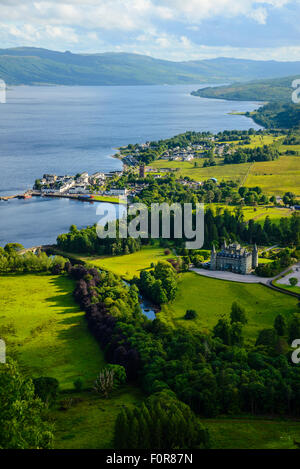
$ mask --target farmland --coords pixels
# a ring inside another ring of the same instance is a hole
[[[264,192],[270,195],[283,195],[287,192],[292,192],[299,196],[300,196],[300,156],[281,156],[278,160],[274,161],[254,163],[251,168],[245,184],[248,187],[260,186]]]
[[[195,167],[193,162],[167,161],[156,161],[150,165],[159,172],[161,168],[174,169],[179,169],[176,172],[176,177],[189,177],[198,182],[214,177],[220,181],[227,181],[232,180],[241,184],[247,175],[251,167],[251,163],[247,163],[242,165],[226,165],[222,164],[223,159],[218,159],[218,165],[213,167],[203,167],[204,160],[202,159],[196,161],[200,167]]]
[[[274,222],[278,221],[283,217],[288,217],[293,213],[291,209],[281,207],[279,208],[266,205],[254,207],[249,206],[245,206],[242,208],[245,221],[250,221],[248,220],[253,219],[258,222],[263,222],[267,216]],[[222,213],[224,210],[228,210],[231,212],[235,211],[237,207],[232,205],[220,204],[206,204],[206,208],[210,208],[216,213],[219,209]]]
[[[175,171],[176,177],[189,177],[195,181],[200,182],[212,178],[216,178],[219,182],[232,180],[240,185],[244,185],[248,187],[260,186],[265,194],[272,195],[277,195],[281,196],[288,192],[293,192],[300,197],[299,189],[300,185],[300,145],[282,145],[282,136],[276,137],[269,135],[260,136],[256,135],[251,137],[251,143],[239,147],[238,142],[230,142],[236,145],[236,148],[253,148],[265,145],[270,145],[278,140],[278,147],[282,155],[278,160],[273,161],[223,165],[223,158],[216,158],[216,166],[203,167],[205,158],[201,158],[190,162],[157,160],[150,165],[159,172],[163,168]],[[286,155],[290,151],[294,151],[297,155]]]

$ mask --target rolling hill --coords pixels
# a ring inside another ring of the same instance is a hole
[[[147,56],[124,53],[74,54],[68,51],[64,53],[45,49],[25,47],[8,49],[0,49],[0,78],[10,85],[36,85],[45,84],[68,85],[138,85],[202,83],[222,83],[230,81],[244,81],[263,78],[278,77],[300,74],[300,62],[253,61],[249,60],[220,58],[207,60],[183,62],[175,62],[157,59]]]
[[[293,92],[292,85],[293,80],[300,78],[300,74],[291,76],[272,79],[258,80],[245,83],[232,83],[234,84],[224,86],[208,87],[200,89],[192,93],[192,95],[201,97],[219,99],[245,101],[249,100],[250,101],[287,102],[291,102],[292,92]]]

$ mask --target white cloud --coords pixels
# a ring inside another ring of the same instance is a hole
[[[268,15],[268,8],[280,8],[292,0],[179,0],[48,0],[30,0],[26,2],[19,0],[10,1],[6,0],[0,0],[2,21],[18,21],[25,22],[69,25],[90,28],[98,28],[124,30],[136,30],[148,27],[157,18],[167,21],[174,20],[193,24],[215,16],[232,17],[244,16],[251,18],[260,23],[264,23]]]
[[[221,27],[223,18],[248,20],[262,30],[268,22],[269,13],[290,4],[299,4],[300,0],[21,0],[0,0],[1,17],[0,32],[0,43],[3,48],[18,45],[33,45],[60,50],[68,48],[78,52],[129,51],[177,60],[192,59],[220,56],[230,56],[250,58],[299,59],[300,51],[298,47],[290,47],[273,49],[235,48],[222,44],[219,48],[196,44],[191,38],[195,38],[203,22],[216,17]]]
[[[220,16],[228,18],[232,18],[240,16],[251,18],[260,23],[265,23],[268,13],[268,8],[280,8],[287,4],[292,2],[294,0],[208,0],[189,0],[185,1],[179,0],[164,0],[160,3],[164,3],[172,13],[172,17],[182,21],[187,21],[193,23],[200,22],[206,19]]]

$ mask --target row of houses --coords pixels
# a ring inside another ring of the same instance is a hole
[[[71,176],[67,175],[63,176],[59,176],[52,174],[44,174],[43,178],[38,181],[38,186],[42,194],[89,194],[91,191],[91,187],[99,186],[103,185],[107,181],[112,180],[116,177],[122,175],[122,171],[115,171],[108,173],[97,172],[89,176],[88,172],[85,172],[77,176]],[[37,182],[34,188],[35,190],[37,187]]]

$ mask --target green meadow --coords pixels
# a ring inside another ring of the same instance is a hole
[[[81,257],[82,260],[104,270],[113,272],[126,280],[130,280],[135,276],[139,276],[142,270],[150,269],[152,263],[156,263],[163,260],[164,261],[175,257],[173,253],[166,255],[164,253],[164,249],[156,246],[144,246],[141,250],[131,254],[118,256],[102,257]]]
[[[113,437],[115,421],[123,406],[132,407],[142,402],[144,396],[137,386],[126,385],[118,390],[115,390],[109,399],[103,399],[92,392],[83,392],[79,394],[62,394],[56,406],[51,412],[51,419],[54,420],[56,429],[54,447],[57,449],[113,449]],[[65,410],[61,410],[61,405],[67,402],[69,403],[69,407]]]
[[[288,318],[298,310],[297,303],[297,299],[272,290],[260,284],[245,284],[203,277],[193,272],[182,274],[176,298],[173,302],[163,306],[161,312],[157,315],[162,321],[174,327],[184,327],[205,332],[211,331],[220,318],[229,317],[232,303],[236,300],[246,311],[248,322],[244,329],[244,335],[247,343],[254,343],[260,330],[273,326],[274,320],[278,314],[282,314]],[[197,313],[197,318],[194,320],[185,320],[184,316],[187,309],[194,309]]]
[[[159,173],[162,168],[171,169],[178,169],[175,174],[176,178],[181,177],[189,177],[193,180],[200,182],[211,178],[215,178],[219,181],[225,181],[232,180],[238,183],[242,184],[250,169],[252,163],[248,163],[237,165],[233,164],[229,165],[223,165],[223,159],[219,158],[217,160],[217,166],[209,167],[203,167],[204,159],[197,159],[196,161],[199,166],[195,167],[193,162],[168,161],[164,160],[159,160],[152,163],[151,167],[155,168]]]
[[[205,419],[201,422],[209,429],[212,441],[212,449],[275,449],[297,449],[295,442],[300,443],[300,422],[295,421],[258,419],[236,418],[238,419]]]
[[[0,276],[0,336],[6,340],[8,355],[18,361],[23,371],[33,378],[43,376],[57,378],[61,387],[57,403],[49,412],[49,419],[54,423],[55,447],[59,449],[78,448],[104,449],[113,447],[113,435],[115,419],[123,405],[132,406],[141,401],[143,397],[142,393],[136,386],[126,385],[113,392],[110,399],[104,400],[91,390],[95,379],[105,364],[104,355],[88,329],[84,316],[73,299],[74,282],[66,276],[58,276],[30,274],[22,275]],[[84,382],[84,390],[79,394],[73,392],[73,382],[80,377]]]
[[[287,217],[291,215],[293,211],[287,208],[281,207],[280,208],[268,205],[260,205],[255,207],[251,206],[246,206],[242,207],[242,209],[245,221],[252,219],[258,222],[264,222],[267,216],[274,222],[279,221],[283,217]],[[206,204],[205,207],[213,210],[215,214],[219,211],[224,212],[225,209],[232,213],[236,211],[238,207],[233,205],[219,204],[211,203],[213,204]]]
[[[72,296],[74,285],[73,281],[65,276],[55,276],[32,274],[0,277],[0,330],[7,343],[8,354],[16,358],[24,370],[34,377],[47,376],[58,379],[61,389],[72,389],[74,380],[80,377],[84,380],[85,386],[90,386],[105,362],[102,352],[87,328],[84,313],[80,311]]]
[[[300,197],[300,145],[281,145],[283,136],[275,137],[271,135],[263,136],[252,136],[250,144],[240,146],[243,148],[253,148],[265,145],[269,145],[277,141],[279,149],[282,155],[277,161],[251,163],[224,165],[222,158],[216,158],[217,166],[207,167],[203,168],[204,158],[198,159],[190,162],[159,160],[152,163],[151,166],[159,171],[163,168],[176,170],[176,176],[183,177],[187,176],[196,181],[200,182],[211,178],[215,178],[219,181],[225,181],[232,180],[240,184],[249,187],[260,186],[266,194],[273,195],[283,195],[287,192],[293,192]],[[286,155],[286,152],[291,150],[297,152],[299,156],[294,156]],[[229,142],[235,144],[238,149],[239,141]]]
[[[253,164],[245,183],[245,186],[249,187],[260,186],[264,192],[270,195],[283,195],[287,192],[292,192],[299,196],[300,196],[300,156],[281,156],[278,160],[267,162],[258,162]]]

